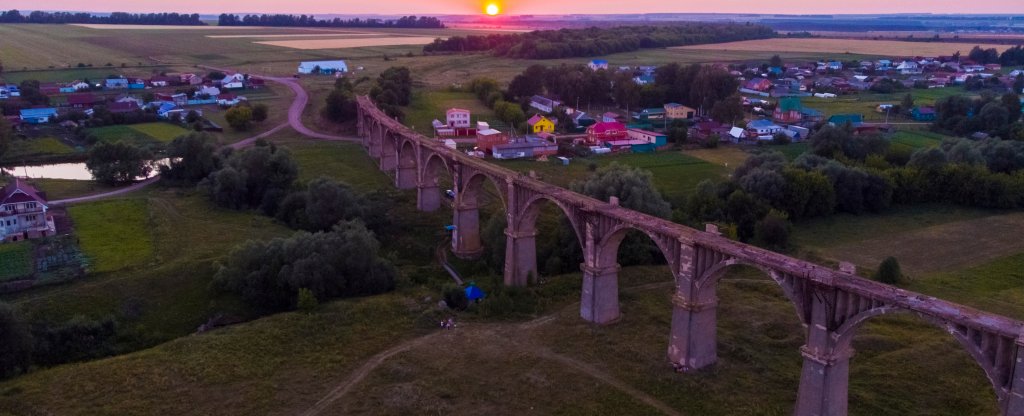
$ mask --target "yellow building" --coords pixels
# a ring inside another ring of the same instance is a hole
[[[532,133],[553,133],[555,129],[556,124],[557,123],[541,115],[535,115],[528,120],[528,124]]]
[[[692,108],[676,103],[670,103],[664,105],[666,116],[669,120],[686,119],[693,119],[696,114],[696,110]]]

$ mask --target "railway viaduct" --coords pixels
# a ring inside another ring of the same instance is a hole
[[[1004,415],[1024,416],[1024,323],[858,277],[851,268],[832,269],[727,239],[714,232],[701,231],[618,206],[616,201],[599,201],[463,154],[408,129],[379,110],[367,96],[360,96],[358,100],[358,130],[364,147],[379,164],[380,169],[393,175],[398,188],[418,191],[418,209],[429,212],[441,208],[440,178],[447,172],[455,186],[452,250],[457,256],[474,257],[482,252],[477,201],[488,181],[500,192],[507,220],[504,277],[505,285],[526,285],[537,269],[535,244],[537,217],[543,204],[553,204],[565,213],[584,251],[583,278],[580,312],[583,319],[599,324],[612,323],[619,315],[617,250],[628,231],[640,231],[651,238],[664,255],[676,282],[667,352],[671,362],[689,371],[716,363],[716,291],[719,280],[729,266],[742,264],[760,269],[781,287],[805,329],[805,345],[800,348],[803,362],[795,415],[846,415],[852,339],[860,326],[873,317],[895,313],[911,313],[951,334],[986,373]]]

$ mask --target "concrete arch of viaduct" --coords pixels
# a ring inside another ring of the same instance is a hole
[[[667,358],[688,371],[706,367],[716,362],[716,287],[726,268],[744,263],[762,270],[782,287],[805,327],[805,344],[800,350],[804,360],[795,415],[846,415],[850,343],[857,329],[871,317],[900,312],[914,313],[952,333],[984,370],[994,387],[1004,415],[1024,415],[1024,323],[864,279],[845,271],[834,270],[736,242],[622,208],[607,202],[597,201],[472,158],[419,135],[384,115],[365,95],[358,98],[358,129],[365,139],[363,145],[385,172],[394,172],[398,187],[419,189],[418,207],[429,212],[440,207],[438,178],[444,171],[451,175],[457,195],[453,204],[453,253],[471,257],[482,252],[479,233],[478,199],[487,180],[495,185],[508,218],[505,282],[511,285],[528,284],[526,276],[536,271],[535,230],[536,213],[543,203],[552,202],[570,219],[584,252],[581,317],[595,323],[610,323],[618,317],[617,250],[626,233],[635,228],[655,241],[668,262],[676,281]]]

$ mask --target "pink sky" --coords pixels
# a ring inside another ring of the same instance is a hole
[[[749,13],[835,14],[928,12],[935,13],[1024,13],[1024,0],[930,0],[920,1],[898,0],[817,1],[799,0],[776,0],[769,2],[745,0],[692,1],[652,0],[597,0],[560,2],[549,0],[493,0],[502,6],[503,12],[518,14],[620,13],[694,12]],[[429,1],[395,0],[360,1],[350,0],[185,0],[164,1],[146,0],[5,0],[0,8],[67,10],[150,12],[160,11],[197,13],[246,12],[266,13],[369,14],[473,14],[483,9],[484,0],[439,0]]]

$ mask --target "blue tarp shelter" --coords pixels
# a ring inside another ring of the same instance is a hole
[[[485,297],[485,293],[480,289],[471,283],[470,285],[465,288],[465,292],[466,296],[469,301],[475,301],[481,299]]]

